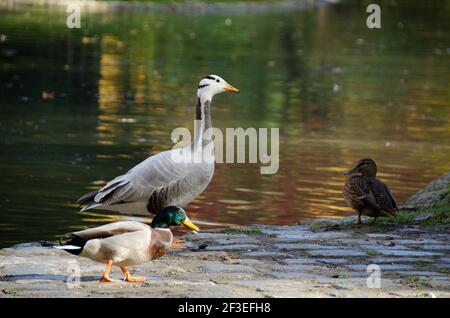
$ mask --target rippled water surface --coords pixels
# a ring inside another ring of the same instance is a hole
[[[344,178],[341,173],[362,156],[370,156],[379,163],[379,176],[389,184],[400,203],[429,181],[450,169],[450,89],[450,24],[448,2],[398,1],[397,5],[385,3],[380,31],[365,28],[366,8],[352,2],[336,6],[285,13],[231,14],[133,13],[83,13],[81,30],[70,30],[65,27],[65,14],[51,11],[0,11],[0,170],[0,247],[19,242],[56,238],[58,234],[119,219],[121,215],[105,212],[79,213],[74,203],[79,196],[124,172],[147,156],[172,147],[170,132],[180,125],[192,129],[196,87],[199,79],[207,74],[219,74],[242,91],[239,95],[221,95],[214,100],[212,118],[214,127],[280,127],[280,169],[276,175],[259,175],[259,164],[217,164],[214,178],[204,193],[186,208],[192,219],[223,225],[263,223],[276,224],[292,224],[304,219],[351,215],[340,194]]]

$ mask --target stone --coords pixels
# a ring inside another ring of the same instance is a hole
[[[341,221],[337,219],[316,219],[318,220],[314,220],[309,224],[308,229],[309,230],[313,231],[322,230],[338,224],[340,224]]]
[[[263,234],[270,235],[277,235],[290,234],[302,232],[305,232],[305,226],[275,226],[269,227],[265,226],[263,227],[259,227],[259,229]]]
[[[416,217],[415,217],[413,222],[418,223],[426,221],[432,218],[433,217],[433,213],[426,213],[419,215]]]
[[[402,276],[418,276],[422,277],[445,276],[442,274],[437,272],[427,271],[399,271],[398,274]]]
[[[384,255],[393,256],[406,256],[415,257],[434,256],[438,256],[443,255],[440,253],[422,251],[410,250],[405,250],[385,249],[380,249],[376,251]]]
[[[309,241],[324,240],[335,239],[339,238],[348,237],[349,235],[348,233],[340,232],[321,232],[319,233],[309,232],[307,233],[285,234],[281,234],[277,235],[276,240],[279,241],[288,242]]]
[[[433,267],[440,269],[450,269],[450,263],[436,263],[438,264],[433,264]]]
[[[396,244],[413,245],[436,244],[443,244],[443,242],[437,240],[429,239],[416,240],[406,239],[400,239],[392,241]]]
[[[250,272],[252,273],[256,271],[253,267],[245,265],[235,264],[229,264],[213,263],[210,263],[202,265],[202,269],[205,271],[210,272]]]
[[[284,272],[293,271],[321,271],[328,270],[330,269],[325,266],[314,265],[304,264],[301,264],[297,265],[278,265],[271,268],[275,271],[280,271],[278,272],[286,271]]]
[[[389,263],[408,263],[427,262],[434,262],[433,260],[429,259],[419,258],[421,259],[416,258],[398,257],[384,257],[381,256],[370,259],[372,264]]]
[[[450,172],[445,173],[445,174],[429,183],[425,188],[419,191],[407,200],[402,207],[404,209],[412,209],[414,210],[419,209],[428,208],[441,203],[442,202],[450,202]]]
[[[228,237],[227,238],[223,238],[211,240],[212,244],[221,245],[234,245],[253,244],[257,244],[261,241],[255,238],[251,237],[242,237],[238,238]]]
[[[287,264],[315,264],[320,265],[318,264],[323,264],[328,265],[326,264],[332,265],[343,264],[348,263],[348,260],[343,258],[289,258],[281,260],[282,263]]]
[[[362,256],[366,256],[368,255],[364,252],[359,250],[353,249],[333,249],[329,250],[325,249],[319,250],[307,250],[306,252],[311,255],[314,256],[321,256],[342,257],[349,257]]]
[[[273,257],[280,258],[289,257],[292,255],[290,254],[278,252],[266,251],[254,251],[250,252],[247,252],[243,254],[249,257]]]
[[[367,233],[366,236],[368,236],[370,238],[381,238],[385,239],[396,238],[400,238],[400,236],[398,235],[393,234],[379,233]]]
[[[339,258],[319,258],[315,260],[320,263],[331,264],[343,264],[348,263],[348,261],[347,259]]]
[[[401,245],[388,245],[382,244],[384,245],[378,244],[373,244],[369,245],[363,245],[362,248],[376,251],[381,250],[389,249],[392,250],[409,250],[411,249]]]
[[[450,245],[424,245],[426,246],[421,246],[422,249],[427,250],[450,250]]]
[[[288,258],[290,259],[286,259],[282,260],[283,263],[288,264],[311,264],[316,263],[316,261],[315,259],[305,258]]]
[[[379,265],[381,270],[383,271],[392,270],[397,270],[414,269],[414,267],[410,265],[400,264],[376,264]],[[369,264],[354,264],[350,265],[344,265],[345,267],[350,269],[353,270],[359,270],[366,271]]]
[[[289,243],[282,243],[278,244],[274,244],[274,247],[278,249],[287,250],[296,250],[317,249],[347,249],[348,247],[333,246],[329,245],[321,244],[307,244],[297,243],[293,244]]]
[[[317,274],[300,272],[273,272],[272,275],[277,278],[297,278],[316,279],[321,278],[322,276]]]
[[[235,244],[233,245],[218,245],[210,246],[206,247],[206,250],[211,251],[221,251],[240,250],[253,250],[261,248],[257,245],[251,244]]]

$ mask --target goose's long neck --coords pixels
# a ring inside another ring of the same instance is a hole
[[[211,120],[211,103],[212,97],[204,96],[200,94],[197,99],[196,112],[196,116],[195,139],[195,144],[202,143],[206,143],[209,142],[203,139],[205,130],[212,127]]]

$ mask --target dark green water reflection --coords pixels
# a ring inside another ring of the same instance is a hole
[[[83,14],[81,30],[70,30],[65,27],[65,14],[43,11],[0,11],[0,170],[0,247],[19,242],[55,238],[58,234],[119,219],[118,215],[99,212],[80,215],[74,203],[79,196],[127,170],[151,154],[172,147],[170,132],[178,126],[192,127],[196,87],[199,79],[207,74],[219,74],[242,91],[240,95],[216,97],[213,107],[213,124],[217,127],[280,127],[280,169],[277,175],[260,176],[259,165],[241,164],[218,164],[213,181],[201,197],[186,207],[192,219],[223,224],[243,224],[262,223],[291,224],[303,219],[350,215],[340,195],[344,178],[340,173],[362,156],[371,156],[379,163],[380,177],[386,181],[401,202],[432,179],[450,170],[449,115],[450,49],[449,2],[398,1],[397,5],[385,4],[382,15],[382,30],[370,30],[365,27],[365,7],[354,3],[290,13],[233,15],[209,15],[154,13],[127,13]]]

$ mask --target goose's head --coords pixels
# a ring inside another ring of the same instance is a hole
[[[198,86],[198,97],[204,96],[208,99],[210,99],[215,95],[225,92],[239,93],[239,90],[227,83],[224,79],[219,76],[215,75],[208,75],[201,79]]]
[[[362,175],[370,177],[375,177],[377,173],[377,166],[374,160],[373,160],[369,158],[364,158],[359,160],[353,168],[345,172],[344,174],[348,175],[350,174],[359,173]]]
[[[197,231],[200,229],[191,222],[186,213],[185,210],[180,207],[176,206],[168,206],[159,211],[152,221],[151,226],[154,228],[167,228],[170,226],[180,226],[182,225],[188,229],[192,231]]]

